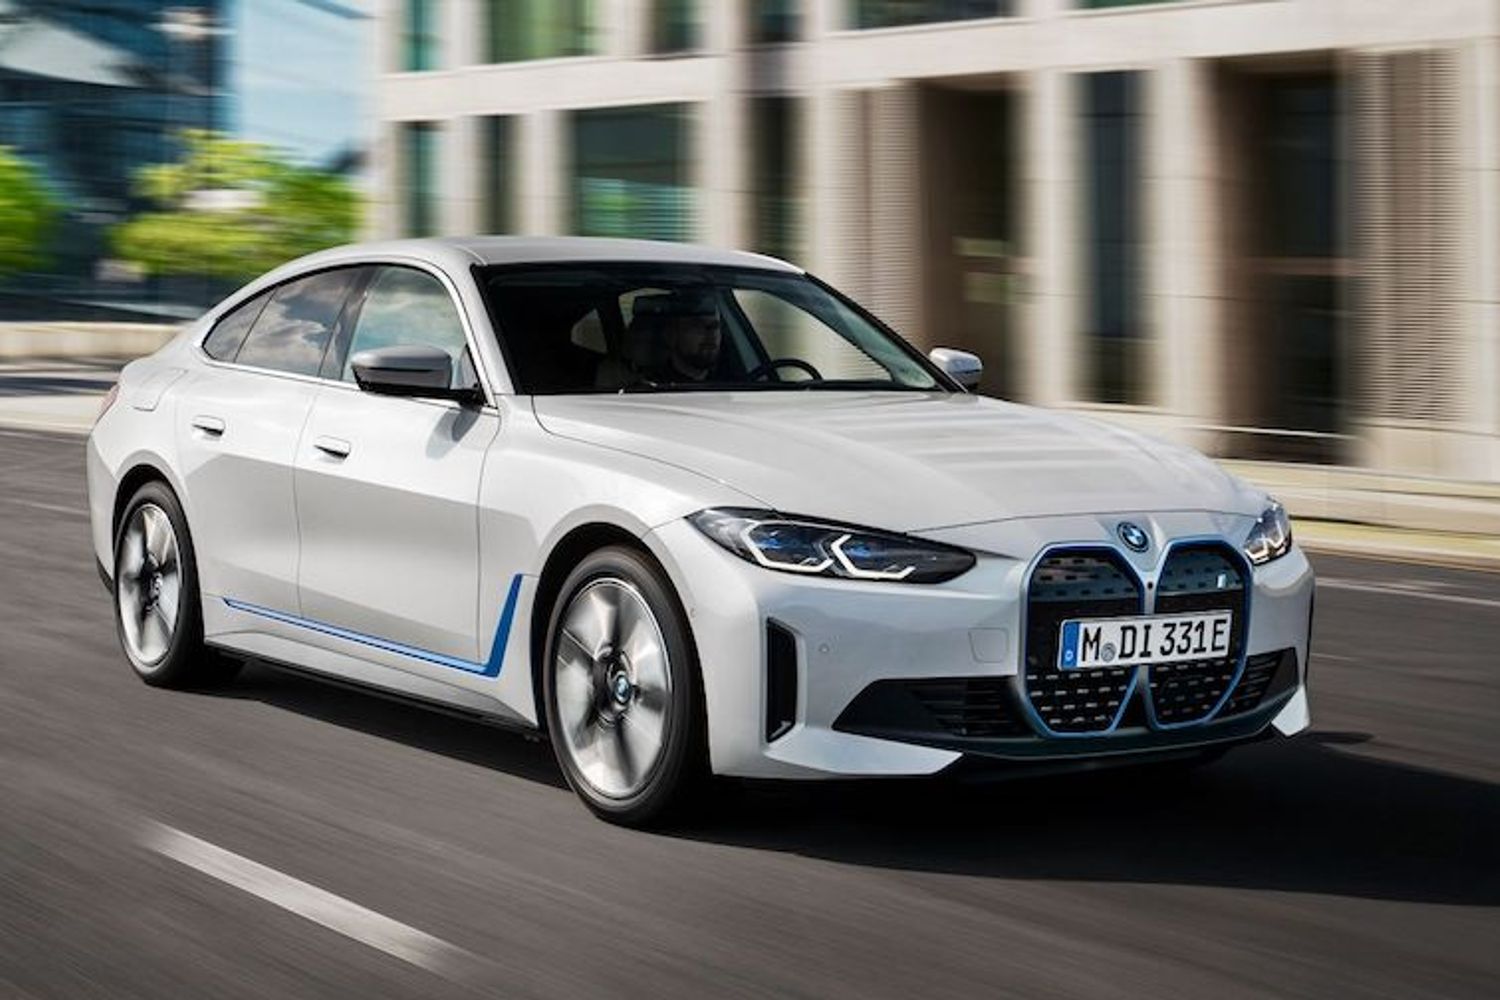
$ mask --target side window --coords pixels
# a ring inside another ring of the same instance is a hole
[[[345,381],[353,381],[352,357],[361,351],[390,346],[431,346],[447,352],[453,360],[453,388],[473,387],[477,380],[468,355],[465,331],[457,309],[446,287],[431,274],[412,268],[392,266],[380,270],[368,288],[358,315],[341,377]]]
[[[203,350],[213,359],[223,361],[234,361],[249,331],[270,297],[269,293],[262,293],[237,307],[221,317],[203,344]]]
[[[241,364],[306,375],[318,374],[324,351],[359,270],[352,268],[324,272],[297,279],[279,287],[256,321],[236,360]]]

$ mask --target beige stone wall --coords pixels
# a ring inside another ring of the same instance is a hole
[[[569,227],[568,114],[575,109],[674,102],[695,106],[693,148],[701,239],[721,245],[743,245],[752,216],[747,103],[753,87],[770,86],[800,98],[803,262],[922,343],[960,322],[935,299],[933,220],[946,193],[933,187],[924,87],[1008,88],[1018,101],[1019,181],[1025,272],[1016,281],[1012,355],[1021,399],[1081,410],[1226,453],[1262,415],[1278,374],[1257,364],[1265,308],[1247,231],[1256,181],[1246,164],[1255,75],[1310,61],[1356,80],[1411,49],[1445,54],[1429,96],[1430,166],[1448,174],[1451,187],[1423,210],[1431,248],[1363,245],[1351,269],[1370,263],[1389,295],[1352,297],[1351,349],[1363,360],[1353,368],[1357,398],[1408,401],[1362,411],[1348,459],[1385,471],[1500,480],[1500,4],[1489,0],[1193,0],[1093,11],[1075,9],[1071,0],[1019,0],[1017,17],[873,31],[846,30],[844,0],[806,0],[804,41],[770,56],[745,50],[744,2],[710,3],[702,52],[673,58],[644,58],[646,0],[600,0],[603,34],[599,56],[501,65],[477,65],[478,3],[446,3],[444,69],[426,74],[385,72],[377,87],[381,132],[376,149],[374,234],[394,235],[400,220],[393,123],[420,119],[444,122],[445,229],[471,229],[476,116],[515,114],[517,222],[524,233],[560,233]],[[1082,398],[1080,340],[1085,222],[1076,85],[1079,72],[1143,70],[1147,121],[1143,162],[1146,323],[1153,382],[1145,406],[1101,407]],[[1349,144],[1349,177],[1380,178],[1383,146]],[[392,66],[400,4],[380,7],[381,65]],[[1402,312],[1419,284],[1434,326]]]

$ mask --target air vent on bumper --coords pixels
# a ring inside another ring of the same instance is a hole
[[[765,735],[768,743],[784,735],[795,725],[797,710],[798,666],[796,638],[790,630],[777,622],[769,621],[766,627],[766,698]]]

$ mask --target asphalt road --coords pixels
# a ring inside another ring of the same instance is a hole
[[[1121,774],[964,788],[912,785],[725,788],[701,820],[668,834],[621,831],[592,819],[566,790],[546,748],[513,735],[283,674],[254,670],[225,694],[156,692],[135,681],[122,659],[87,541],[79,440],[0,430],[0,997],[879,996],[1054,997],[1495,996],[1500,957],[1500,577],[1366,561],[1321,559],[1314,681],[1315,731],[1302,739],[1252,746],[1187,777]]]

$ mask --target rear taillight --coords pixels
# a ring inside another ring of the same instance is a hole
[[[120,386],[118,382],[109,388],[102,401],[100,407],[96,421],[105,415],[118,398]]]

